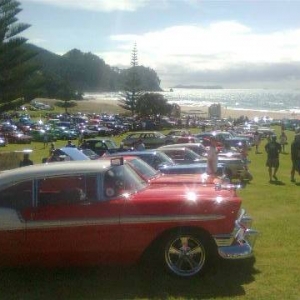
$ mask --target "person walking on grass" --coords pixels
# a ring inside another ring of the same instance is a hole
[[[276,141],[277,137],[276,136],[272,136],[271,139],[272,140],[265,145],[265,150],[267,153],[267,160],[266,165],[268,168],[269,177],[269,181],[272,182],[272,179],[278,180],[277,175],[276,177],[279,166],[279,155],[281,152],[281,145]]]
[[[291,158],[292,162],[291,177],[291,182],[295,182],[295,172],[297,171],[300,176],[300,128],[296,130],[296,134],[294,140],[291,145]]]
[[[254,135],[253,136],[253,142],[255,146],[255,153],[258,154],[259,152],[259,146],[261,141],[261,137],[258,131],[255,131]]]
[[[280,137],[280,142],[282,149],[282,153],[285,153],[285,145],[287,145],[287,136],[284,131],[282,131]]]

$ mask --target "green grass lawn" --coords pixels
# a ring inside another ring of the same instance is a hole
[[[256,244],[254,258],[237,261],[220,261],[216,267],[204,276],[185,280],[171,277],[162,272],[154,272],[150,269],[146,270],[136,267],[124,268],[116,267],[57,269],[8,269],[0,270],[0,299],[170,299],[253,299],[257,300],[282,299],[300,299],[300,179],[300,175],[295,176],[298,184],[290,183],[290,172],[291,166],[290,153],[281,154],[277,184],[270,184],[267,169],[265,165],[266,157],[264,150],[264,140],[260,147],[261,154],[256,154],[253,150],[248,154],[251,161],[250,170],[254,179],[245,189],[238,191],[243,200],[243,205],[254,218],[254,228],[261,232]],[[33,143],[29,146],[20,145],[4,147],[0,151],[21,149],[30,147],[34,150],[31,156],[35,163],[39,163],[43,157],[48,156],[48,149],[44,149],[42,143]],[[289,144],[286,151],[289,152],[294,133],[287,131]],[[56,146],[63,146],[66,142],[57,142]],[[120,143],[121,137],[117,137],[115,142]],[[279,134],[279,127],[275,128]],[[152,268],[157,269],[158,265]]]

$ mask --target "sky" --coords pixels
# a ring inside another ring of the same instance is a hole
[[[271,0],[267,1],[259,0],[214,1],[196,0],[27,0],[19,0],[22,10],[17,16],[19,22],[31,24],[30,28],[22,32],[21,36],[27,38],[28,42],[60,55],[74,49],[95,54],[104,60],[108,65],[121,68],[130,68],[132,51],[136,42],[138,57],[138,64],[155,70],[161,81],[161,87],[167,89],[179,84],[208,86],[219,85],[225,88],[259,88],[300,89],[300,0]]]

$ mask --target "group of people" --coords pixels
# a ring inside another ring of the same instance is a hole
[[[278,180],[277,176],[277,172],[279,168],[279,155],[281,152],[285,153],[285,145],[287,144],[287,140],[286,136],[283,131],[280,136],[280,142],[281,143],[277,142],[277,138],[275,135],[271,137],[271,139],[265,146],[265,150],[267,154],[267,158],[266,165],[268,167],[269,181],[272,182],[274,178],[275,182]],[[291,159],[292,163],[291,174],[291,182],[295,182],[295,176],[296,170],[300,176],[300,129],[297,129],[294,140],[291,145]]]

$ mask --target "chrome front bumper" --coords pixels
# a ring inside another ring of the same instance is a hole
[[[241,210],[239,216],[239,217],[236,221],[234,230],[231,234],[225,235],[220,235],[214,236],[216,243],[218,247],[218,252],[221,257],[225,259],[241,259],[251,257],[253,254],[253,249],[257,238],[259,234],[258,231],[251,228],[252,224],[252,218],[246,214],[245,210]]]

